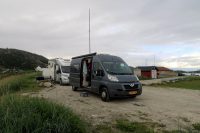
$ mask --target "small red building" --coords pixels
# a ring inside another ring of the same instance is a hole
[[[172,70],[169,69],[165,67],[151,66],[140,66],[138,67],[141,71],[141,77],[148,78],[161,78],[170,77],[174,77],[178,75],[177,73]]]
[[[157,78],[157,71],[155,66],[140,66],[138,67],[141,71],[141,77],[148,78]]]

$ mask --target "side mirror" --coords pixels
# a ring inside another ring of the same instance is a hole
[[[104,71],[99,69],[96,71],[96,76],[104,76]]]

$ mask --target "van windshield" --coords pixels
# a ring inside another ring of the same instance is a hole
[[[109,74],[122,75],[132,75],[133,74],[129,67],[126,63],[122,62],[102,62],[103,65],[105,69]]]
[[[70,71],[70,66],[61,66],[62,72],[65,73],[69,73]]]

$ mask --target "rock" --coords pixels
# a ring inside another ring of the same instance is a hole
[[[48,88],[52,86],[52,83],[48,82],[44,82],[43,86],[44,86]]]
[[[43,87],[43,82],[40,82],[39,85],[39,87]]]

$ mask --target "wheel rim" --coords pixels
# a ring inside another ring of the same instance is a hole
[[[102,98],[106,98],[106,92],[104,90],[102,93]]]

